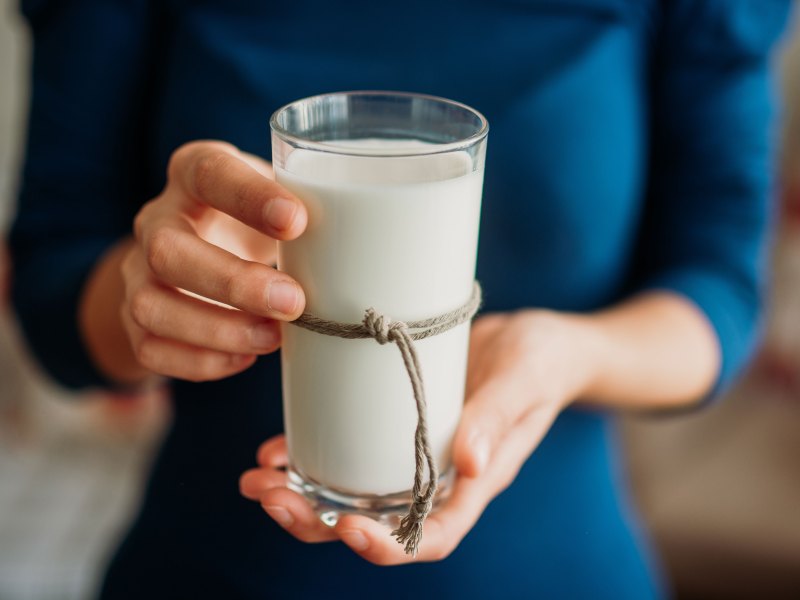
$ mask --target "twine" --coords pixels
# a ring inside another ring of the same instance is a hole
[[[443,333],[471,319],[478,311],[482,297],[480,285],[475,281],[470,299],[459,308],[432,318],[412,322],[394,321],[372,308],[367,309],[362,324],[353,324],[327,320],[305,312],[293,323],[312,332],[347,339],[374,339],[380,344],[395,343],[399,349],[412,386],[418,417],[415,433],[415,470],[411,505],[408,512],[401,520],[399,527],[391,533],[403,545],[405,553],[416,557],[421,539],[424,521],[431,511],[438,484],[439,473],[430,445],[427,423],[427,407],[421,369],[417,352],[413,342]],[[428,482],[424,481],[427,466]]]

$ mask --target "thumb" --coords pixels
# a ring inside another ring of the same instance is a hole
[[[515,384],[512,375],[492,377],[483,383],[467,398],[460,423],[455,436],[453,450],[453,461],[460,474],[469,477],[477,477],[485,470],[493,454],[508,433],[528,412],[531,406],[531,390],[523,390]]]

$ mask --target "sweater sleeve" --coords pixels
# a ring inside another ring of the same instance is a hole
[[[662,3],[663,17],[654,52],[651,85],[650,166],[647,203],[636,258],[634,286],[639,289],[667,289],[686,296],[702,311],[716,332],[722,357],[715,393],[730,383],[754,349],[759,330],[772,216],[771,194],[775,140],[770,63],[771,50],[781,32],[791,3],[787,0],[678,0]]]
[[[30,25],[33,39],[32,86],[27,143],[16,216],[9,238],[13,267],[12,302],[30,348],[45,370],[61,384],[74,388],[105,384],[83,346],[77,324],[77,306],[84,283],[97,260],[111,245],[129,232],[136,208],[142,201],[142,148],[146,136],[144,100],[148,91],[148,44],[152,34],[150,9],[144,0],[114,2],[99,0],[24,0],[21,7]]]

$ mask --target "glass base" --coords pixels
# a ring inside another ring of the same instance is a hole
[[[366,516],[393,529],[398,526],[401,518],[408,511],[411,501],[411,490],[393,494],[379,495],[367,494],[355,495],[325,486],[306,476],[294,467],[290,466],[287,470],[288,476],[288,487],[308,499],[323,523],[329,526],[334,526],[342,515],[357,514]],[[452,467],[439,477],[439,484],[433,505],[434,510],[450,496],[455,473]]]

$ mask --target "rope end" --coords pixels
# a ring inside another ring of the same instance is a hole
[[[401,520],[401,524],[396,530],[392,531],[392,535],[397,539],[398,543],[403,544],[405,553],[413,557],[417,556],[420,542],[422,537],[423,527],[423,522],[411,521],[408,514]]]
[[[396,538],[399,543],[404,545],[404,552],[414,557],[417,557],[420,542],[422,538],[424,521],[432,508],[432,502],[429,500],[419,500],[412,503],[410,510],[401,520],[399,527],[392,532],[392,536]]]

